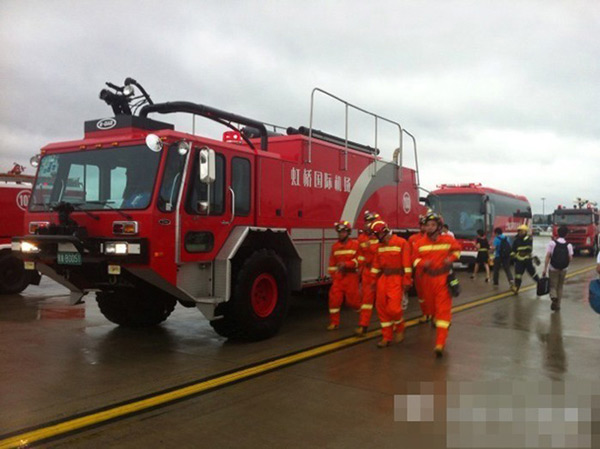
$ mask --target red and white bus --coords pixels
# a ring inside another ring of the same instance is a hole
[[[478,229],[482,229],[489,240],[492,236],[494,229],[500,227],[507,236],[515,235],[519,225],[524,224],[529,225],[532,217],[530,204],[525,196],[517,195],[492,188],[473,183],[467,184],[444,184],[429,194],[428,199],[429,204],[432,209],[442,215],[444,221],[460,242],[463,248],[461,252],[460,263],[470,264],[475,262],[477,250],[475,244]]]

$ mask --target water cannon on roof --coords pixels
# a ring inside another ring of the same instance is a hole
[[[578,197],[577,197],[573,200],[574,204],[574,208],[583,209],[585,208],[590,209],[597,207],[597,202]]]
[[[134,115],[141,106],[154,104],[146,90],[134,79],[129,77],[125,79],[123,87],[116,85],[110,82],[106,82],[108,89],[103,89],[100,91],[99,98],[107,103],[112,108],[114,115]],[[137,96],[134,87],[134,85],[141,92]]]

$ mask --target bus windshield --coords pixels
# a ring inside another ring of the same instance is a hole
[[[555,225],[588,225],[592,223],[592,214],[555,214]]]
[[[484,229],[484,215],[481,210],[482,206],[482,195],[476,194],[457,194],[455,195],[429,195],[429,201],[434,211],[441,214],[445,223],[454,234],[456,238],[471,239],[476,238],[478,229]]]
[[[41,159],[37,177],[29,204],[29,211],[46,211],[61,202],[67,202],[73,204],[77,210],[132,209],[146,209],[150,203],[161,153],[149,151],[145,145],[138,146],[49,154]]]

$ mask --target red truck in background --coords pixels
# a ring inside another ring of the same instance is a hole
[[[566,208],[559,206],[554,212],[552,218],[552,235],[554,239],[558,237],[557,231],[559,227],[564,226],[568,228],[568,233],[566,238],[567,242],[572,244],[576,256],[582,251],[587,251],[589,256],[595,256],[598,252],[600,241],[600,213],[596,203],[584,200],[578,198],[573,208]]]
[[[428,203],[432,209],[442,215],[444,221],[449,227],[462,247],[460,262],[469,265],[475,263],[477,252],[475,241],[477,237],[477,230],[481,229],[489,240],[493,239],[494,228],[501,228],[506,236],[515,236],[519,225],[523,224],[530,225],[532,214],[530,204],[525,196],[517,195],[496,189],[483,186],[478,183],[467,183],[465,184],[443,184],[429,194],[427,198]]]
[[[0,294],[9,294],[20,293],[30,284],[39,284],[39,274],[35,271],[25,271],[22,260],[11,253],[11,237],[22,234],[23,230],[24,217],[29,201],[34,177],[22,174],[24,167],[15,163],[13,169],[6,173],[0,173]]]
[[[419,182],[415,138],[399,124],[359,108],[321,89],[313,89],[309,127],[283,128],[192,102],[154,103],[140,84],[128,77],[123,87],[109,83],[99,96],[111,106],[115,116],[86,122],[84,139],[46,145],[41,151],[39,166],[23,230],[11,243],[29,269],[36,269],[70,289],[73,304],[93,290],[104,317],[119,325],[133,327],[156,325],[166,319],[177,304],[198,308],[221,336],[256,340],[273,336],[281,326],[288,309],[290,292],[330,282],[327,270],[329,252],[337,237],[332,224],[344,219],[361,228],[364,210],[377,210],[395,232],[407,235],[418,230],[418,216],[423,210],[418,197]],[[344,104],[346,112],[346,137],[340,138],[313,128],[314,97],[317,93]],[[229,129],[220,140],[175,130],[173,125],[147,118],[155,114],[184,113],[218,122]],[[348,109],[367,114],[374,122],[375,138],[373,147],[348,140]],[[385,123],[395,129],[393,161],[383,161],[379,156],[377,128]],[[415,169],[403,166],[403,140],[408,136],[413,146]]]

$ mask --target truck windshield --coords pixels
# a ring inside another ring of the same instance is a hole
[[[41,160],[29,207],[29,211],[44,211],[61,202],[69,202],[79,210],[130,209],[145,209],[150,203],[161,153],[152,152],[144,145],[127,147],[80,151],[76,152],[45,155]]]
[[[482,206],[482,195],[476,194],[456,195],[429,195],[429,201],[431,206],[434,211],[441,214],[445,224],[449,225],[449,230],[453,232],[456,238],[473,239],[476,237],[478,229],[484,229],[484,216],[481,210]]]
[[[592,224],[592,214],[555,214],[555,225],[587,225]]]

